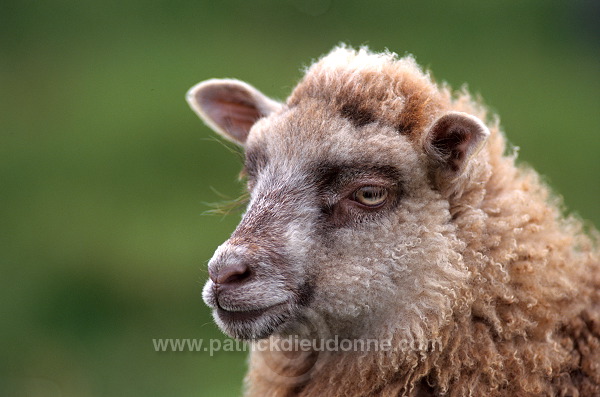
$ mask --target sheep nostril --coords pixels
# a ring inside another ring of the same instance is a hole
[[[234,264],[230,265],[221,267],[216,274],[209,272],[212,280],[215,284],[222,285],[227,285],[237,283],[242,283],[250,277],[251,273],[250,269],[247,264],[241,262]]]

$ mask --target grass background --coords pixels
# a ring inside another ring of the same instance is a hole
[[[3,0],[0,4],[0,396],[238,396],[245,367],[245,353],[220,353],[213,357],[200,353],[155,353],[151,338],[222,338],[201,299],[206,263],[214,250],[234,228],[239,216],[203,216],[207,203],[235,197],[242,189],[235,179],[241,164],[189,110],[183,98],[188,87],[210,77],[235,77],[247,81],[274,98],[284,99],[301,75],[300,68],[342,41],[355,46],[366,44],[373,49],[415,54],[419,63],[432,69],[436,78],[458,87],[465,83],[498,113],[511,142],[520,147],[520,158],[534,166],[563,195],[568,209],[600,226],[600,136],[600,44],[598,3],[591,0],[418,1],[264,0],[248,1],[118,0]]]

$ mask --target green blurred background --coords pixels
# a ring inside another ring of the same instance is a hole
[[[240,214],[206,217],[207,203],[236,197],[242,189],[236,178],[241,163],[194,115],[183,99],[188,87],[210,77],[235,77],[249,82],[273,97],[284,99],[301,75],[300,68],[342,41],[355,46],[367,44],[373,49],[415,54],[419,63],[432,69],[436,77],[458,87],[465,83],[499,114],[510,141],[520,147],[520,158],[536,167],[563,196],[568,208],[593,223],[600,224],[600,135],[600,46],[598,1],[337,1],[297,0],[289,1],[87,0],[1,0],[0,15],[0,396],[239,396],[246,353],[156,353],[152,338],[222,338],[200,297],[209,257],[235,226]]]

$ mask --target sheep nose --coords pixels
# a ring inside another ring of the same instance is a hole
[[[209,266],[209,277],[215,284],[223,287],[235,284],[240,284],[246,281],[250,277],[251,273],[250,269],[247,263],[240,261],[234,263],[221,266]]]

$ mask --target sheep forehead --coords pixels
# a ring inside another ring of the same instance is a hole
[[[279,169],[283,169],[283,174],[296,173],[302,169],[309,170],[323,163],[355,166],[366,165],[391,166],[398,168],[413,167],[418,160],[416,152],[408,138],[400,134],[391,127],[375,123],[359,127],[316,102],[308,102],[300,106],[286,109],[283,113],[271,116],[260,121],[253,127],[246,144],[246,151],[253,154],[258,153],[264,163],[277,164]]]

